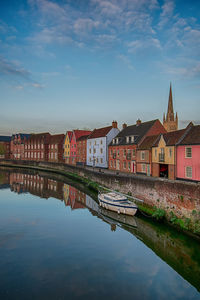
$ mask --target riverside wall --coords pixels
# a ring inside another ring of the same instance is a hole
[[[112,172],[108,170],[78,167],[60,163],[38,162],[30,161],[3,160],[5,161],[0,161],[0,165],[6,166],[11,165],[41,168],[48,170],[64,171],[66,172],[75,173],[80,176],[96,182],[101,185],[118,191],[124,193],[128,193],[134,197],[143,200],[146,205],[153,206],[164,209],[168,215],[172,212],[179,218],[193,218],[194,214],[199,220],[200,204],[200,183],[187,182],[178,180],[174,181],[161,178],[149,177],[141,175],[127,174]]]

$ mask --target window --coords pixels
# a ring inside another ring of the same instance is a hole
[[[135,149],[133,149],[132,153],[133,157],[135,157],[136,153]]]
[[[172,155],[172,148],[170,146],[169,151],[169,156],[171,159]]]
[[[134,136],[131,137],[131,142],[134,142],[135,138],[134,140]]]
[[[142,164],[142,172],[145,173],[146,173],[146,165],[144,164]]]
[[[145,160],[145,152],[143,151],[141,151],[141,158],[140,156],[141,160]]]
[[[103,162],[103,158],[100,159],[102,165]]]
[[[43,151],[41,154],[41,158],[43,159],[44,155]],[[42,143],[42,145],[43,145],[43,144]]]
[[[126,139],[126,143],[130,142],[129,141],[129,136],[127,136]]]
[[[129,172],[131,168],[131,163],[129,161],[128,163],[128,168]]]
[[[89,159],[89,162],[91,162],[91,156]]]
[[[126,162],[125,160],[123,164],[124,168],[125,170],[126,168]]]
[[[96,162],[98,163],[98,158],[96,158]]]
[[[100,141],[101,146],[103,143],[102,138]]]
[[[190,147],[186,147],[185,150],[185,157],[187,158],[191,158],[192,156],[192,148]]]
[[[157,149],[155,149],[155,159],[157,156]]]
[[[192,167],[191,166],[187,166],[185,172],[186,174],[184,175],[188,178],[192,178]]]
[[[115,144],[115,139],[114,140],[113,138],[112,143]]]
[[[89,152],[91,155],[91,149],[90,147]]]
[[[42,150],[44,146],[44,145],[42,142],[41,147]]]
[[[57,153],[55,153],[55,159],[57,159]]]
[[[57,144],[55,144],[55,149],[57,149]]]
[[[119,138],[116,138],[116,144],[120,143],[119,142]]]
[[[111,156],[113,154],[113,150],[111,148],[110,153]]]
[[[96,149],[94,147],[93,152],[94,153],[96,153]]]
[[[126,149],[124,149],[124,157],[126,157]]]
[[[103,148],[100,148],[100,152],[102,155],[103,151]]]
[[[36,158],[36,151],[34,154],[34,158]]]
[[[112,169],[113,164],[112,163],[112,159],[110,162],[110,166]]]
[[[118,148],[117,153],[118,158],[120,154],[120,150]]]

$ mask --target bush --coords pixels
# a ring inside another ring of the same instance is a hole
[[[152,215],[152,216],[158,220],[160,220],[164,218],[165,214],[165,210],[164,210],[160,208],[156,208]]]

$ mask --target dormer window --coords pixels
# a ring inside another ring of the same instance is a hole
[[[131,136],[131,142],[134,142],[135,141],[135,137],[133,136]]]
[[[119,138],[116,138],[116,144],[120,143],[119,142]]]
[[[115,144],[115,139],[114,140],[113,138],[112,143]]]

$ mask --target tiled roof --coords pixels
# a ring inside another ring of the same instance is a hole
[[[105,137],[113,127],[111,126],[107,126],[109,127],[98,128],[100,129],[94,129],[90,135],[89,135],[88,139],[98,138],[103,137]]]
[[[76,140],[80,138],[81,136],[86,135],[92,134],[91,133],[91,131],[85,130],[75,130],[73,131],[76,138]]]
[[[138,150],[147,150],[151,149],[151,148],[159,137],[161,135],[155,135],[151,136],[147,136],[142,142],[138,148]]]
[[[72,134],[74,132],[71,131],[67,131],[66,135],[68,135],[69,139],[70,140],[71,140]]]
[[[65,136],[64,134],[59,134],[55,135],[52,135],[51,134],[49,143],[52,144],[59,143],[63,143]]]
[[[163,137],[165,141],[167,147],[168,146],[172,146],[177,144],[181,138],[185,133],[187,129],[187,126],[185,129],[169,132],[165,134],[162,134]],[[160,139],[158,138],[154,144],[153,146],[156,147],[158,146]]]
[[[191,128],[183,139],[179,144],[182,145],[200,145],[200,125],[195,125],[197,126],[192,126]]]
[[[88,138],[89,134],[85,135],[84,135],[78,138],[77,141],[77,142],[80,141],[86,140]]]
[[[116,145],[123,145],[134,144],[138,144],[139,142],[142,138],[150,129],[155,123],[159,119],[156,119],[151,121],[140,123],[138,126],[137,124],[128,126],[121,131],[115,138],[119,138],[119,143]],[[135,137],[134,142],[127,143],[126,141],[126,137],[129,136],[133,136]]]
[[[11,136],[0,136],[0,142],[10,142],[11,140]]]

